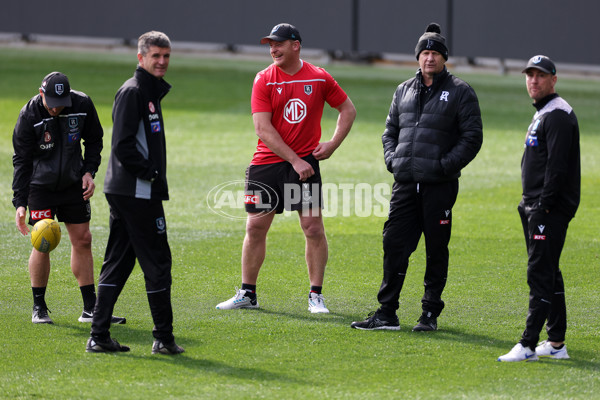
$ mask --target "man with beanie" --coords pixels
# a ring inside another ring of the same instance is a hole
[[[441,296],[446,284],[449,258],[448,246],[451,234],[452,218],[452,209],[458,194],[458,180],[462,169],[472,161],[482,146],[482,124],[478,100],[474,90],[465,82],[449,73],[445,66],[449,54],[439,24],[431,23],[416,45],[415,54],[420,66],[415,77],[400,84],[394,94],[382,138],[386,167],[394,178],[389,214],[383,230],[383,280],[378,294],[379,308],[368,316],[366,320],[352,323],[350,327],[365,330],[400,330],[400,325],[396,312],[399,307],[399,298],[406,274],[410,256],[416,249],[422,234],[425,238],[426,252],[426,264],[422,302],[422,313],[412,331],[437,331],[437,319],[444,307]]]
[[[526,86],[536,111],[527,132],[521,165],[522,171],[522,198],[518,208],[522,223],[528,255],[527,280],[530,289],[529,306],[525,329],[520,340],[510,352],[497,359],[503,362],[534,361],[541,357],[568,359],[565,338],[567,323],[564,282],[559,265],[559,261],[565,240],[569,222],[574,217],[580,201],[580,157],[579,130],[577,118],[571,106],[554,91],[557,79],[555,64],[546,56],[539,55],[531,58],[523,71],[526,75]],[[548,339],[536,345],[545,323]]]
[[[21,234],[26,235],[30,232],[25,222],[27,208],[29,208],[29,224],[33,225],[44,218],[57,219],[65,224],[71,244],[71,269],[78,282],[83,300],[83,312],[79,318],[79,322],[91,322],[96,298],[93,267],[92,236],[89,226],[91,215],[90,199],[95,191],[94,177],[100,164],[103,145],[103,131],[93,102],[85,93],[71,89],[69,79],[62,72],[51,72],[43,78],[39,91],[21,110],[13,134],[14,195],[13,203],[16,208],[15,222]],[[33,296],[32,322],[36,324],[52,324],[45,298],[50,271],[50,254],[40,252],[34,248],[31,252],[28,265]],[[112,317],[112,323],[125,323],[125,318]]]
[[[171,42],[167,35],[161,32],[149,31],[138,38],[138,65],[133,76],[124,83],[117,92],[113,106],[113,131],[110,155],[104,185],[104,192],[110,209],[109,236],[98,284],[98,297],[95,308],[90,337],[86,346],[86,352],[125,352],[131,349],[111,338],[109,316],[137,260],[144,275],[146,294],[154,324],[152,353],[170,355],[181,354],[185,350],[176,344],[173,334],[173,314],[171,300],[171,277],[172,258],[167,236],[167,230],[163,202],[169,199],[166,169],[167,165],[165,132],[161,101],[172,88],[164,79],[170,62]]]

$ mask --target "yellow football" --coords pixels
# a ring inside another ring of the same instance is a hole
[[[58,222],[52,219],[44,219],[35,223],[31,232],[31,242],[34,248],[43,253],[48,253],[56,248],[60,242],[61,236],[61,230]]]

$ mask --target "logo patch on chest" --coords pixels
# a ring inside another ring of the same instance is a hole
[[[284,118],[287,122],[291,124],[295,124],[299,123],[306,117],[307,113],[307,106],[302,100],[298,99],[290,99],[284,108],[284,112],[283,114]]]

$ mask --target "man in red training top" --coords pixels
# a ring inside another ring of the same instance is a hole
[[[356,110],[350,99],[328,72],[300,59],[302,39],[298,30],[292,24],[282,23],[275,26],[269,34],[261,39],[261,44],[269,44],[273,64],[257,74],[254,81],[251,102],[254,126],[259,139],[256,151],[246,172],[245,205],[248,216],[242,252],[242,286],[232,298],[217,305],[216,309],[257,308],[256,281],[266,253],[266,237],[275,215],[284,211],[298,211],[299,219],[306,241],[306,259],[310,281],[309,310],[313,313],[328,313],[321,293],[328,256],[328,246],[321,213],[322,203],[319,161],[328,159],[341,144],[349,132],[356,115]],[[321,120],[325,102],[340,112],[333,136],[329,141],[321,142]]]

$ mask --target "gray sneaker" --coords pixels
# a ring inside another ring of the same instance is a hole
[[[177,345],[174,341],[170,344],[166,344],[159,339],[155,339],[152,348],[152,354],[157,354],[174,355],[183,353],[185,350],[181,347]]]
[[[32,323],[39,324],[53,324],[53,322],[49,316],[48,315],[49,311],[47,307],[38,305],[34,305],[33,307],[32,318]]]
[[[87,340],[86,348],[86,352],[98,353],[113,352],[127,352],[131,350],[128,346],[120,345],[115,339],[109,338],[105,341],[98,340],[91,337]]]

